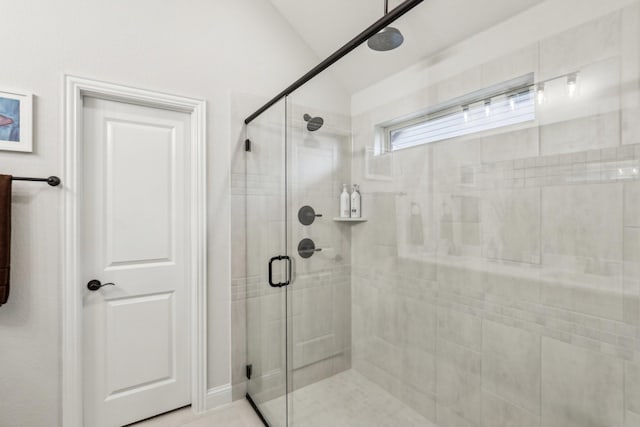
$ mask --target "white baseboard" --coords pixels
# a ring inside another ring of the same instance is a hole
[[[232,387],[230,383],[225,385],[219,386],[208,390],[206,398],[206,410],[211,410],[223,405],[228,404],[232,402]]]
[[[243,381],[232,385],[232,398],[234,401],[244,399],[247,393],[247,381]]]

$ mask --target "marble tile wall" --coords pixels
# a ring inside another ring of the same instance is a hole
[[[306,134],[300,116],[311,109],[291,107],[290,193],[286,206],[283,192],[283,145],[254,145],[254,154],[244,156],[241,137],[237,142],[232,179],[233,220],[232,251],[233,380],[235,397],[244,394],[244,354],[260,354],[256,381],[266,400],[284,393],[284,312],[289,314],[295,389],[352,367],[422,415],[442,426],[580,426],[640,426],[640,133],[640,6],[634,5],[455,76],[445,82],[352,119],[324,112],[327,133]],[[375,124],[532,71],[540,81],[578,70],[580,87],[575,99],[567,99],[562,81],[550,80],[546,102],[538,108],[536,123],[458,140],[444,141],[375,158],[370,156]],[[277,291],[265,287],[264,266],[258,261],[282,249],[286,230],[289,246],[307,236],[324,250],[308,260],[295,259],[297,282],[288,301]],[[362,183],[365,224],[341,226],[329,220],[337,211],[336,189],[348,182]],[[308,203],[325,216],[310,228],[292,221],[285,227],[284,214],[294,219],[298,208]],[[256,137],[283,142],[282,111],[278,111]],[[241,99],[235,109],[243,112]]]
[[[640,208],[640,6],[637,1],[625,9],[544,40],[505,57],[452,77],[447,81],[353,118],[353,180],[362,182],[363,213],[370,220],[351,229],[352,367],[439,426],[514,427],[628,427],[640,425]],[[549,79],[546,102],[538,107],[536,122],[490,133],[429,144],[383,155],[375,161],[386,162],[386,175],[368,173],[376,124],[410,113],[417,105],[428,106],[534,71],[537,81]],[[553,78],[578,71],[579,90],[574,99],[567,97],[565,80]]]
[[[288,99],[289,127],[288,139],[289,143],[288,206],[290,214],[287,234],[294,263],[294,273],[295,281],[289,289],[289,331],[291,338],[291,389],[295,390],[350,368],[351,364],[351,347],[350,230],[332,220],[339,214],[338,195],[343,183],[350,184],[351,170],[351,148],[350,117],[297,104],[295,94]],[[319,251],[309,258],[302,258],[296,253],[298,244],[304,237],[313,240]],[[297,213],[301,206],[311,206],[320,216],[310,225],[306,226],[297,221]],[[324,125],[319,131],[308,132],[303,117],[305,113],[323,117]]]

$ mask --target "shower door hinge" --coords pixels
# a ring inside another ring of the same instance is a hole
[[[251,141],[250,139],[246,139],[245,142],[245,151],[247,152],[251,152]]]
[[[247,366],[246,364],[246,375],[247,379],[251,379],[252,373],[252,364],[248,364]]]

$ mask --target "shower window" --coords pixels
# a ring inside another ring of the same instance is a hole
[[[533,90],[533,74],[529,74],[523,77],[489,87],[438,105],[415,117],[399,120],[382,127],[387,150],[392,151],[509,126],[529,121],[535,120],[535,98]]]

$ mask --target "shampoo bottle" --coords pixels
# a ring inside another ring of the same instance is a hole
[[[343,184],[343,188],[342,192],[340,196],[340,218],[349,218],[351,214],[350,202],[350,198],[347,187],[347,184]]]
[[[361,218],[361,195],[359,191],[359,186],[355,184],[353,186],[353,190],[351,194],[351,218]]]

